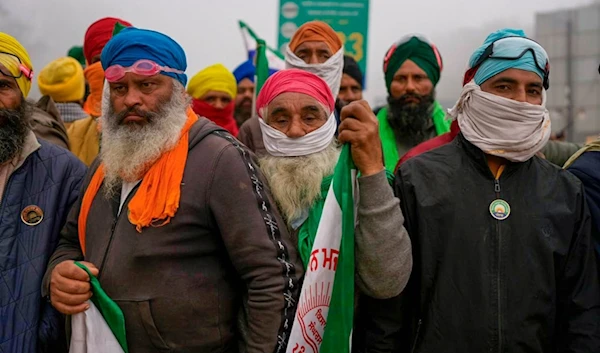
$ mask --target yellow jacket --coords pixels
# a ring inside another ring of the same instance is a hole
[[[75,121],[69,126],[67,132],[70,142],[71,152],[77,156],[80,160],[88,166],[90,166],[99,153],[99,138],[98,125],[96,119],[92,117],[87,118]]]

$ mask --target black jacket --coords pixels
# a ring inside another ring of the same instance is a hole
[[[580,179],[585,189],[587,202],[592,216],[593,223],[595,226],[593,229],[593,238],[597,254],[600,255],[600,150],[592,150],[584,153],[580,156],[568,167],[568,171],[575,175]]]
[[[600,294],[596,260],[590,240],[591,222],[581,183],[571,174],[535,157],[523,163],[509,163],[497,182],[490,171],[484,153],[459,135],[453,142],[407,161],[397,172],[395,190],[400,199],[413,246],[414,269],[406,290],[398,297],[383,301],[363,298],[355,338],[357,351],[376,352],[600,352]],[[490,203],[499,198],[508,201],[511,209],[509,217],[501,221],[494,219],[489,210]]]

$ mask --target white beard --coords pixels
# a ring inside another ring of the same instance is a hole
[[[321,195],[321,185],[323,178],[333,174],[340,153],[337,141],[334,140],[325,150],[305,156],[293,157],[278,157],[267,155],[259,159],[260,168],[267,180],[271,191],[277,203],[282,214],[289,226],[305,212]]]
[[[146,124],[142,126],[125,124],[119,125],[117,121],[117,115],[110,101],[109,85],[105,84],[103,93],[101,122],[102,126],[101,145],[100,155],[105,169],[104,189],[106,198],[112,197],[122,181],[133,182],[141,179],[154,162],[160,158],[162,154],[174,148],[180,138],[181,130],[187,120],[186,112],[189,105],[189,101],[184,94],[184,87],[174,79],[173,92],[168,102],[161,104],[155,116]]]

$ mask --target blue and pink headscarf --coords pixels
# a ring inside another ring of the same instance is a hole
[[[125,67],[129,67],[139,60],[144,59],[151,60],[160,65],[183,71],[187,68],[186,56],[182,47],[170,37],[164,34],[154,31],[130,27],[122,30],[109,41],[102,51],[101,58],[102,65],[104,70],[113,65],[117,64]],[[185,87],[187,83],[187,75],[167,72],[161,72],[161,74],[172,77],[179,81]]]

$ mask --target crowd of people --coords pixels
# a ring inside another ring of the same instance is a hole
[[[585,146],[551,140],[551,120],[546,106],[551,66],[545,49],[516,28],[493,31],[470,57],[461,92],[454,107],[442,107],[436,100],[436,86],[443,72],[442,52],[422,34],[405,35],[390,47],[382,61],[388,96],[385,107],[371,107],[362,97],[364,76],[334,30],[322,21],[307,22],[296,31],[285,53],[286,70],[272,70],[259,92],[255,92],[256,66],[251,58],[232,71],[217,62],[188,79],[186,52],[172,37],[116,18],[102,18],[89,26],[82,45],[36,72],[17,34],[0,34],[0,352],[89,352],[74,341],[78,315],[90,310],[98,285],[123,314],[126,337],[120,341],[123,352],[257,352],[330,353],[344,340],[353,352],[589,352],[600,352],[600,141]],[[343,146],[347,146],[358,173],[352,255],[343,247],[332,264],[350,263],[354,303],[349,304],[351,334],[330,333],[334,324],[319,316],[324,338],[314,327],[302,332],[310,346],[290,344],[305,277],[313,269],[314,245],[327,204]],[[43,96],[36,104],[27,99],[34,78]],[[97,328],[88,328],[89,341]]]

